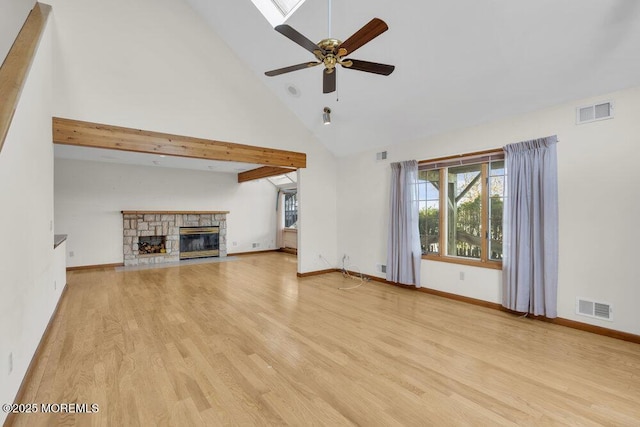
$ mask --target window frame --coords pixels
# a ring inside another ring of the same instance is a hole
[[[500,149],[495,149],[419,161],[419,170],[438,169],[440,176],[440,183],[447,182],[447,168],[465,163],[470,164],[481,164],[481,225],[482,229],[481,242],[481,258],[477,259],[448,255],[446,249],[448,229],[447,218],[447,191],[442,191],[444,186],[440,185],[439,198],[439,226],[440,232],[438,244],[439,248],[439,254],[429,253],[422,255],[422,259],[500,270],[502,269],[502,261],[489,259],[489,219],[490,193],[488,183],[490,176],[489,165],[491,161],[504,160],[504,151]]]

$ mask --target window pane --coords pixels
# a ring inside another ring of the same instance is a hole
[[[419,171],[419,227],[421,242],[422,254],[433,253],[439,253],[439,239],[440,235],[439,218],[439,195],[440,191],[439,174],[439,170],[431,170],[427,171]]]
[[[284,205],[284,210],[285,228],[295,228],[297,225],[298,214],[297,197],[297,193],[291,193],[285,194]]]
[[[504,192],[504,176],[491,176],[489,182],[489,189],[490,197],[502,197]]]
[[[447,220],[448,228],[447,251],[448,255],[479,259],[481,255],[482,234],[481,201],[481,165],[476,164],[448,168],[448,181],[447,194],[448,198],[447,209]]]
[[[503,250],[503,216],[504,194],[505,171],[504,166],[504,161],[490,162],[489,193],[490,197],[489,206],[489,238],[488,247],[489,251],[488,258],[491,260],[502,260]]]
[[[494,161],[490,163],[490,175],[493,176],[504,176],[504,160],[499,160],[501,161]]]

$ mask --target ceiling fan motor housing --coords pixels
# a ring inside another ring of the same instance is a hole
[[[323,63],[328,73],[332,73],[336,65],[340,60],[338,55],[338,51],[339,47],[342,43],[342,41],[335,39],[327,38],[329,39],[324,39],[317,43],[320,50],[314,52],[319,61]]]
[[[317,43],[318,47],[327,54],[331,53],[337,56],[337,52],[339,47],[342,43],[343,42],[337,39],[327,38],[329,39],[324,39]]]

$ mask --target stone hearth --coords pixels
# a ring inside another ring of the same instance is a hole
[[[227,256],[226,236],[227,232],[226,221],[227,211],[122,211],[123,217],[123,246],[124,266],[130,266],[176,262],[180,260],[180,227],[206,227],[215,226],[219,227],[219,257]],[[145,237],[156,236],[163,236],[165,243],[165,253],[139,254],[139,237]]]

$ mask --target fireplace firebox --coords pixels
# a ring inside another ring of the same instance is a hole
[[[138,246],[139,254],[143,255],[154,254],[162,254],[166,253],[166,236],[139,236]]]
[[[211,257],[219,256],[219,227],[215,226],[209,227],[180,227],[180,259],[185,259]]]

